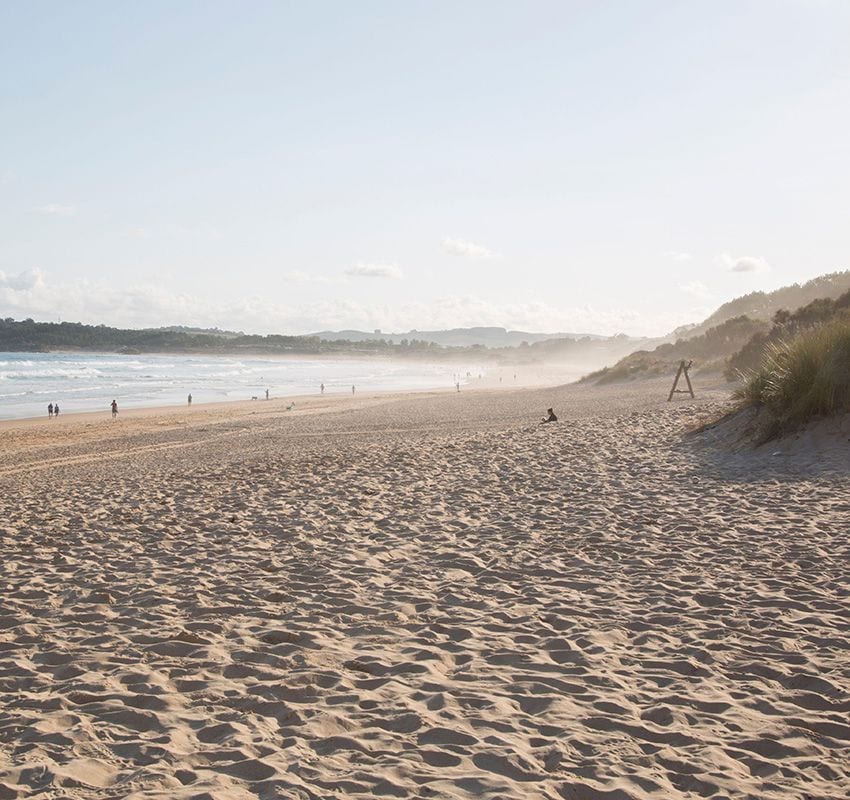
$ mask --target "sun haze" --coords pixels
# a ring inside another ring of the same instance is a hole
[[[533,330],[660,335],[753,288],[772,288],[846,267],[849,172],[845,138],[850,122],[850,4],[839,2],[642,3],[492,2],[457,3],[148,3],[131,7],[117,3],[5,4],[0,11],[0,300],[12,315],[133,326],[157,324],[221,325],[250,331],[299,333],[332,328],[428,329],[485,324]]]

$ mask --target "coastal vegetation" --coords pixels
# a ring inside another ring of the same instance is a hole
[[[442,345],[426,339],[404,338],[397,341],[381,336],[352,340],[336,338],[326,339],[320,336],[255,335],[210,329],[193,329],[180,326],[154,329],[124,329],[69,322],[55,323],[0,318],[0,352],[44,352],[68,350],[130,354],[147,353],[200,353],[214,355],[282,355],[335,356],[473,360],[519,365],[550,361],[561,361],[592,366],[622,357],[644,341],[620,335],[608,337],[590,336],[557,338],[521,343],[517,346],[488,347],[481,344],[458,346]]]
[[[739,316],[726,321],[693,338],[681,338],[672,343],[663,343],[651,351],[642,350],[629,354],[612,366],[587,375],[583,380],[602,385],[631,379],[652,377],[669,373],[680,360],[694,360],[701,371],[722,370],[728,357],[739,350],[755,336],[768,330],[769,323],[759,320],[754,320],[746,316]]]
[[[728,359],[725,374],[728,380],[736,380],[743,374],[758,368],[765,354],[771,352],[773,347],[777,346],[802,332],[842,318],[847,318],[850,313],[850,290],[836,298],[825,297],[814,300],[794,311],[780,310],[774,314],[771,328],[756,332],[748,342]]]
[[[696,372],[721,372],[730,382],[738,379],[742,373],[757,368],[768,345],[779,343],[808,328],[823,324],[850,309],[850,270],[822,276],[806,283],[785,287],[769,293],[755,292],[726,303],[701,324],[677,329],[676,342],[665,342],[650,350],[640,350],[629,354],[613,365],[587,375],[582,381],[604,384],[672,373],[680,360],[694,360]],[[728,316],[734,311],[745,312],[734,316]]]
[[[835,298],[850,290],[850,269],[822,275],[803,283],[793,283],[770,292],[756,291],[743,295],[723,304],[702,322],[697,325],[683,327],[673,333],[682,338],[693,338],[722,323],[735,317],[746,316],[752,319],[767,321],[773,318],[776,313],[784,309],[795,309],[822,298]]]
[[[46,352],[54,350],[75,350],[130,353],[153,352],[171,352],[225,354],[305,354],[406,355],[416,353],[429,353],[443,348],[425,341],[411,340],[395,345],[379,340],[357,342],[324,340],[316,336],[253,335],[203,331],[183,328],[137,329],[122,329],[99,325],[95,326],[72,322],[52,323],[38,322],[28,319],[21,321],[8,318],[0,320],[0,351],[13,352]]]
[[[734,393],[739,408],[753,408],[761,412],[758,421],[758,438],[764,441],[795,431],[814,419],[850,412],[850,316],[819,327],[808,329],[787,340],[768,342],[759,367],[744,374],[741,386]]]

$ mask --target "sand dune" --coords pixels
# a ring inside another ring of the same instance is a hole
[[[803,445],[731,450],[722,432],[682,436],[722,402],[723,391],[703,389],[697,401],[664,402],[667,382],[631,386],[308,400],[286,413],[283,401],[122,416],[118,423],[89,416],[0,428],[0,543],[3,565],[0,636],[0,798],[469,798],[846,798],[850,793],[850,473],[846,441],[818,436]],[[535,424],[550,404],[563,417],[556,426]]]

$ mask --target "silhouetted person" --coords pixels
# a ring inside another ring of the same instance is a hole
[[[356,386],[352,385],[351,390],[353,396],[355,393],[355,387]]]
[[[320,386],[320,393],[324,395],[325,387],[324,383],[321,383]]]
[[[52,401],[48,406],[48,414],[49,418],[52,418],[54,413],[54,407]]]
[[[54,403],[54,416],[58,418],[60,411],[59,405],[58,403]]]
[[[542,419],[542,423],[558,422],[558,418],[554,412],[552,407],[547,410],[548,416]]]
[[[269,400],[269,389],[266,389],[265,392],[265,396],[266,400]]]
[[[116,419],[118,412],[118,406],[117,402],[114,398],[111,404],[111,408],[112,416],[113,420]]]
[[[188,399],[188,406],[191,406],[192,402],[192,395],[190,392],[188,395],[187,401]]]

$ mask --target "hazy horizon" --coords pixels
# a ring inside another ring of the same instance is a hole
[[[493,326],[532,332],[659,335],[704,318],[725,300],[849,268],[850,163],[845,142],[850,116],[850,4],[827,0],[685,3],[482,2],[252,4],[152,2],[136,9],[98,1],[71,5],[9,4],[0,9],[0,234],[0,317],[70,320],[123,327],[198,326],[267,334],[347,329],[397,331]]]

